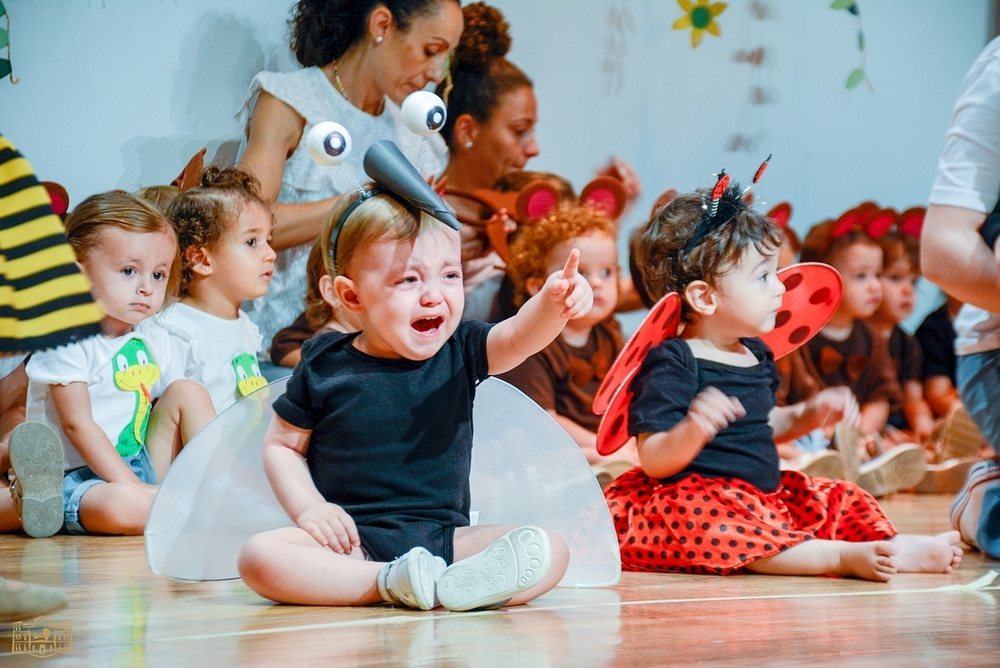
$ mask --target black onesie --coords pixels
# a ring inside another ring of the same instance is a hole
[[[376,358],[357,350],[351,343],[358,334],[324,333],[303,344],[301,360],[288,383],[286,392],[273,403],[275,414],[296,427],[313,431],[305,458],[314,481],[323,498],[342,507],[356,522],[363,547],[374,561],[389,561],[419,545],[452,563],[454,527],[469,525],[473,401],[477,384],[488,376],[486,341],[491,324],[464,320],[447,343],[432,358],[422,361]]]

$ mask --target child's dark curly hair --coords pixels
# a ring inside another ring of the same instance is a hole
[[[302,67],[316,66],[321,67],[337,61],[355,44],[365,37],[368,19],[374,9],[383,5],[391,12],[396,25],[401,31],[406,32],[416,17],[432,14],[444,2],[457,2],[457,0],[298,0],[293,18],[289,22],[292,28],[291,47]]]
[[[569,240],[597,233],[605,233],[611,240],[615,241],[617,228],[613,220],[593,207],[576,203],[563,203],[550,215],[529,226],[524,226],[510,248],[510,258],[507,265],[507,271],[515,287],[515,305],[520,306],[530,297],[526,285],[529,279],[535,278],[544,282],[548,276],[549,256],[558,245]]]
[[[517,67],[504,57],[512,45],[508,25],[500,11],[482,2],[478,2],[463,7],[465,27],[451,65],[451,82],[449,87],[447,82],[438,86],[437,95],[444,97],[447,89],[448,118],[440,131],[448,146],[454,150],[453,141],[455,122],[461,115],[468,114],[481,124],[487,123],[497,108],[500,98],[506,93],[522,87],[533,87],[532,81]]]
[[[654,303],[673,291],[682,296],[688,285],[695,281],[704,281],[712,286],[738,263],[745,250],[752,246],[763,254],[775,253],[782,243],[782,230],[766,215],[742,204],[742,189],[734,183],[726,192],[725,199],[736,203],[727,221],[713,229],[692,248],[688,249],[704,213],[704,206],[710,196],[706,189],[677,196],[664,206],[654,210],[653,216],[632,238],[630,251],[644,288]],[[686,300],[682,300],[682,320],[690,323],[691,313]]]
[[[224,236],[229,227],[239,216],[244,206],[254,203],[268,209],[260,194],[260,184],[257,178],[248,172],[235,167],[222,168],[211,166],[204,170],[200,186],[184,192],[176,197],[167,208],[167,218],[177,234],[181,258],[180,297],[187,296],[193,276],[187,252],[189,248],[214,248]]]

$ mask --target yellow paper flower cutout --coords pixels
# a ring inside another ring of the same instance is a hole
[[[716,36],[721,36],[721,30],[714,18],[722,14],[727,7],[727,3],[721,2],[716,2],[709,4],[709,0],[698,0],[694,3],[690,0],[677,0],[685,15],[676,20],[672,27],[676,30],[692,29],[691,38],[693,48],[697,48],[706,32]]]

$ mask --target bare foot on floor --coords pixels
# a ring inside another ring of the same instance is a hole
[[[898,548],[897,565],[900,572],[941,573],[950,573],[960,565],[963,551],[959,544],[961,537],[958,531],[949,531],[933,536],[899,534],[891,540]]]
[[[875,541],[858,543],[846,543],[841,547],[840,568],[836,574],[883,582],[888,582],[897,571],[897,546],[888,541]]]

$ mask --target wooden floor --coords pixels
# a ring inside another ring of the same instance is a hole
[[[624,573],[620,586],[606,589],[559,589],[519,609],[475,613],[415,612],[385,607],[336,609],[277,606],[257,596],[238,581],[196,584],[165,580],[148,572],[141,538],[57,537],[40,541],[17,536],[0,536],[0,575],[66,588],[71,604],[49,616],[50,626],[70,624],[73,651],[45,659],[12,653],[12,625],[0,626],[0,665],[270,666],[353,665],[433,666],[629,666],[706,663],[735,664],[945,665],[1000,666],[1000,581],[977,589],[964,588],[1000,565],[974,552],[966,555],[961,569],[952,575],[899,575],[888,585],[834,578],[792,578],[752,575],[723,577]],[[936,532],[946,530],[949,498],[902,494],[887,499],[884,505],[901,532]]]

